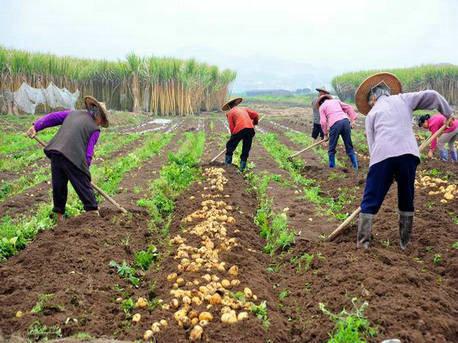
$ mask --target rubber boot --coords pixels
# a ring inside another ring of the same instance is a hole
[[[358,160],[356,154],[354,153],[350,155],[349,155],[353,168],[357,171],[359,166],[358,164]]]
[[[373,214],[365,213],[360,213],[359,218],[357,237],[357,248],[364,247],[366,250],[369,247],[371,239],[371,233],[374,215]]]
[[[60,224],[64,223],[64,214],[60,213],[56,213],[57,217],[57,223]]]
[[[440,159],[443,161],[448,161],[448,151],[444,149],[439,151]]]
[[[458,155],[456,150],[451,150],[450,153],[450,157],[453,162],[457,162],[458,160]]]
[[[239,168],[240,172],[244,172],[244,169],[245,171],[247,165],[247,161],[242,161],[241,159]]]
[[[225,155],[225,164],[227,165],[231,165],[232,163],[232,155]]]
[[[399,222],[400,242],[400,246],[403,251],[409,243],[413,225],[413,218],[414,212],[409,212],[399,211]]]
[[[329,155],[329,168],[335,168],[335,155]]]

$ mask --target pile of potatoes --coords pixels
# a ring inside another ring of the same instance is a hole
[[[456,184],[448,184],[448,181],[428,176],[420,176],[419,180],[415,180],[415,184],[417,188],[427,189],[431,189],[427,194],[432,196],[436,195],[442,195],[441,203],[447,203],[455,199],[458,194],[458,188]]]
[[[237,265],[230,265],[219,257],[221,252],[229,251],[239,245],[236,237],[229,237],[229,233],[238,231],[231,227],[237,220],[231,215],[236,211],[233,207],[220,199],[227,196],[215,192],[223,193],[227,179],[223,176],[224,168],[208,168],[203,172],[207,180],[203,183],[210,185],[207,189],[212,189],[212,194],[203,194],[200,208],[187,216],[183,219],[184,229],[181,235],[174,236],[170,241],[175,248],[174,259],[178,261],[176,272],[171,273],[166,277],[171,287],[170,291],[171,299],[168,303],[162,305],[163,309],[173,311],[173,317],[178,326],[189,332],[189,340],[198,341],[202,339],[205,327],[211,322],[219,321],[226,325],[232,325],[248,318],[250,309],[258,298],[249,287],[242,287],[239,278],[239,269]],[[197,245],[189,243],[191,236],[199,237]],[[158,322],[155,329],[160,330],[167,327]],[[154,330],[148,330],[145,334],[145,339],[150,339],[149,332]]]

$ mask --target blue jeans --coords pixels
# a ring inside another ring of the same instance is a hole
[[[351,138],[351,127],[349,119],[343,119],[338,121],[330,128],[329,133],[329,144],[328,153],[330,162],[335,160],[336,147],[338,142],[339,136],[342,137],[347,155],[351,157],[354,153],[354,150]]]
[[[407,212],[414,212],[414,185],[417,165],[419,164],[419,159],[415,155],[409,154],[404,155],[388,158],[371,166],[367,176],[363,199],[361,205],[362,213],[371,214],[376,214],[379,210],[390,187],[394,180],[396,180],[398,189],[398,207],[400,211]]]

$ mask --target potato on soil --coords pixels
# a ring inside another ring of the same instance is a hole
[[[203,332],[203,328],[199,325],[197,325],[191,330],[190,335],[190,337],[189,337],[191,341],[196,341],[201,340]]]
[[[153,336],[153,331],[151,330],[146,330],[144,334],[143,339],[146,341],[150,340]]]
[[[134,314],[132,318],[132,322],[136,323],[140,322],[141,318],[141,314],[137,313],[135,314]]]

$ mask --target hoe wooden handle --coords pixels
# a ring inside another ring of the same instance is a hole
[[[331,241],[341,234],[344,230],[350,223],[361,211],[361,207],[358,207],[343,223],[328,236],[327,240]],[[446,125],[444,125],[420,145],[419,150],[421,152],[429,145],[431,141],[440,136],[446,128]]]
[[[293,154],[288,157],[291,158],[292,158],[312,148],[324,142],[328,141],[328,139],[326,138],[314,143],[311,145]]]
[[[128,213],[128,211],[117,203],[117,202],[100,188],[95,184],[91,181],[91,186],[103,197],[108,201],[111,203],[123,213]],[[36,136],[33,137],[41,146],[46,147],[46,143]]]

